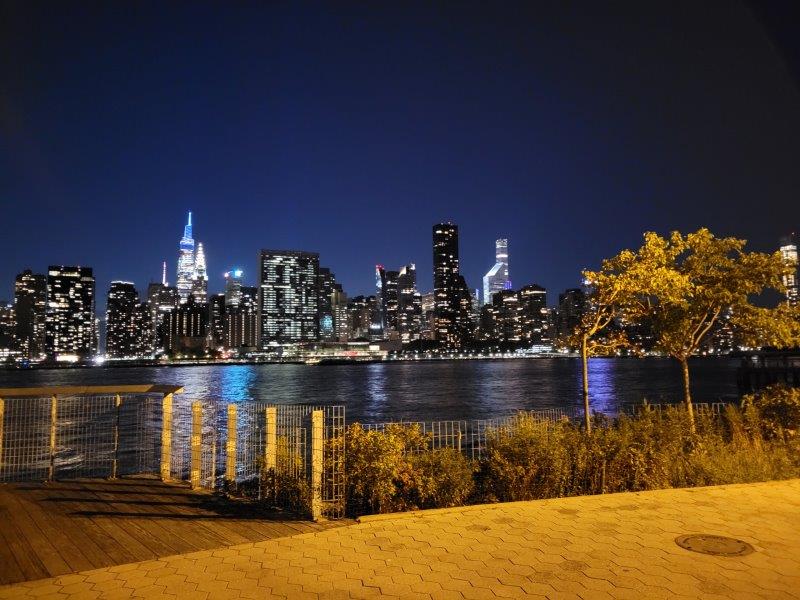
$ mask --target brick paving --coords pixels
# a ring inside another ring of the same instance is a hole
[[[490,505],[367,518],[358,524],[319,532],[129,564],[0,588],[0,598],[288,598],[351,598],[396,597],[406,599],[469,599],[531,597],[562,599],[628,598],[773,599],[800,598],[800,479],[780,482],[609,495]],[[753,545],[755,552],[743,557],[719,557],[691,552],[675,545],[675,537],[695,532],[735,537]]]

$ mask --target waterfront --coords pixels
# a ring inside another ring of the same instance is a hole
[[[106,368],[0,371],[0,387],[132,384],[151,383],[183,385],[188,398],[216,398],[231,402],[263,401],[278,403],[342,404],[346,406],[347,421],[376,422],[399,420],[479,419],[500,416],[519,410],[554,408],[572,409],[580,406],[580,361],[572,358],[371,363],[365,364],[319,366],[287,364]],[[624,404],[641,402],[645,398],[651,402],[676,402],[682,398],[682,384],[678,364],[670,359],[591,359],[589,371],[593,408],[613,415]],[[738,394],[736,380],[737,359],[709,358],[692,360],[692,389],[696,403],[735,399]]]

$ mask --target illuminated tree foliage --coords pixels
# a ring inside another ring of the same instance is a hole
[[[785,305],[775,308],[762,308],[752,302],[768,289],[784,292],[781,278],[787,268],[779,253],[769,254],[743,251],[747,241],[731,237],[718,238],[704,228],[686,235],[674,231],[667,240],[654,233],[646,233],[644,246],[637,253],[637,260],[633,261],[650,278],[646,282],[639,280],[642,285],[637,300],[629,302],[625,308],[633,318],[646,319],[652,324],[659,349],[676,359],[681,365],[684,387],[684,401],[693,427],[694,419],[690,386],[689,357],[694,354],[726,310],[731,309],[731,321],[740,338],[753,346],[785,347],[797,343],[799,326],[796,310]]]

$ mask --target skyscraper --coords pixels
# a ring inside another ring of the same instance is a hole
[[[214,294],[209,298],[208,305],[208,325],[209,347],[214,348],[220,348],[224,346],[225,342],[225,335],[226,297],[223,292],[218,294]]]
[[[120,281],[113,281],[110,286],[107,297],[106,320],[106,355],[110,358],[139,358],[152,355],[153,351],[153,332],[150,309],[148,305],[139,302],[139,295],[133,283]]]
[[[207,290],[208,286],[208,279],[206,267],[206,262],[203,244],[198,242],[194,260],[194,273],[192,281],[192,293],[197,303],[202,304],[206,303],[208,298]]]
[[[178,291],[176,287],[166,285],[166,279],[162,277],[162,283],[149,283],[147,291],[147,304],[150,315],[151,335],[152,345],[153,351],[165,348],[167,344],[166,340],[167,336],[166,325],[164,322],[166,316],[179,306],[180,302]]]
[[[527,342],[531,345],[546,346],[552,342],[549,324],[549,315],[547,306],[546,289],[536,284],[531,284],[520,289],[518,295],[520,308],[521,330],[521,337],[523,341]]]
[[[20,351],[23,358],[30,359],[38,359],[42,357],[45,351],[45,324],[47,301],[47,283],[46,276],[42,274],[35,274],[30,270],[26,270],[16,276],[14,294],[14,304],[16,321],[15,342],[16,348]]]
[[[797,274],[798,268],[798,252],[796,243],[794,239],[794,234],[781,239],[780,251],[783,259],[791,271],[783,276],[783,283],[786,289],[787,302],[792,305],[797,305],[799,295]]]
[[[441,223],[433,226],[433,247],[435,322],[435,338],[448,347],[459,347],[470,336],[470,294],[464,278],[459,273],[458,227],[450,223]]]
[[[9,359],[15,351],[15,336],[16,322],[14,304],[4,300],[0,302],[0,362]]]
[[[409,263],[401,268],[398,275],[398,305],[397,326],[402,342],[408,342],[420,338],[422,313],[421,296],[416,287],[416,269],[414,263]]]
[[[184,228],[184,232],[179,245],[179,254],[177,266],[177,283],[176,283],[181,303],[186,302],[193,289],[193,281],[195,273],[195,245],[192,232],[192,213],[189,212],[186,226]]]
[[[319,272],[319,316],[320,340],[331,341],[335,340],[334,319],[332,301],[333,294],[337,290],[341,290],[341,286],[336,283],[335,277],[329,268],[320,267]]]
[[[483,278],[483,300],[484,304],[490,304],[492,301],[492,295],[499,291],[511,289],[511,284],[509,276],[508,253],[508,244],[507,239],[498,239],[496,242],[496,260],[492,267]]]
[[[258,287],[240,286],[239,301],[236,305],[225,305],[225,347],[229,349],[248,351],[256,350],[257,344],[257,323],[258,301]]]
[[[261,250],[259,264],[259,341],[262,348],[274,343],[316,341],[319,337],[319,254],[310,252],[297,251]]]
[[[77,266],[50,266],[48,270],[47,289],[46,333],[46,351],[48,356],[60,360],[74,360],[88,357],[96,352],[95,289],[95,281],[91,269]]]
[[[238,306],[241,298],[241,294],[243,271],[237,268],[234,268],[224,274],[225,282],[225,302],[226,306]]]

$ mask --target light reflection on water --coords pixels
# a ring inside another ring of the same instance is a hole
[[[347,407],[347,421],[376,422],[394,420],[476,419],[505,415],[516,410],[563,407],[572,408],[581,406],[581,367],[578,359],[534,359],[530,360],[405,362],[326,366],[286,365],[219,365],[184,367],[110,368],[16,371],[0,371],[0,387],[63,385],[133,384],[152,383],[183,385],[189,398],[220,398],[233,402],[261,401],[278,403],[343,404]],[[590,390],[593,409],[614,413],[621,403],[672,401],[680,400],[682,387],[679,368],[675,362],[667,359],[595,359],[589,361]],[[694,396],[697,402],[736,397],[736,369],[739,361],[732,359],[703,359],[692,362]]]

